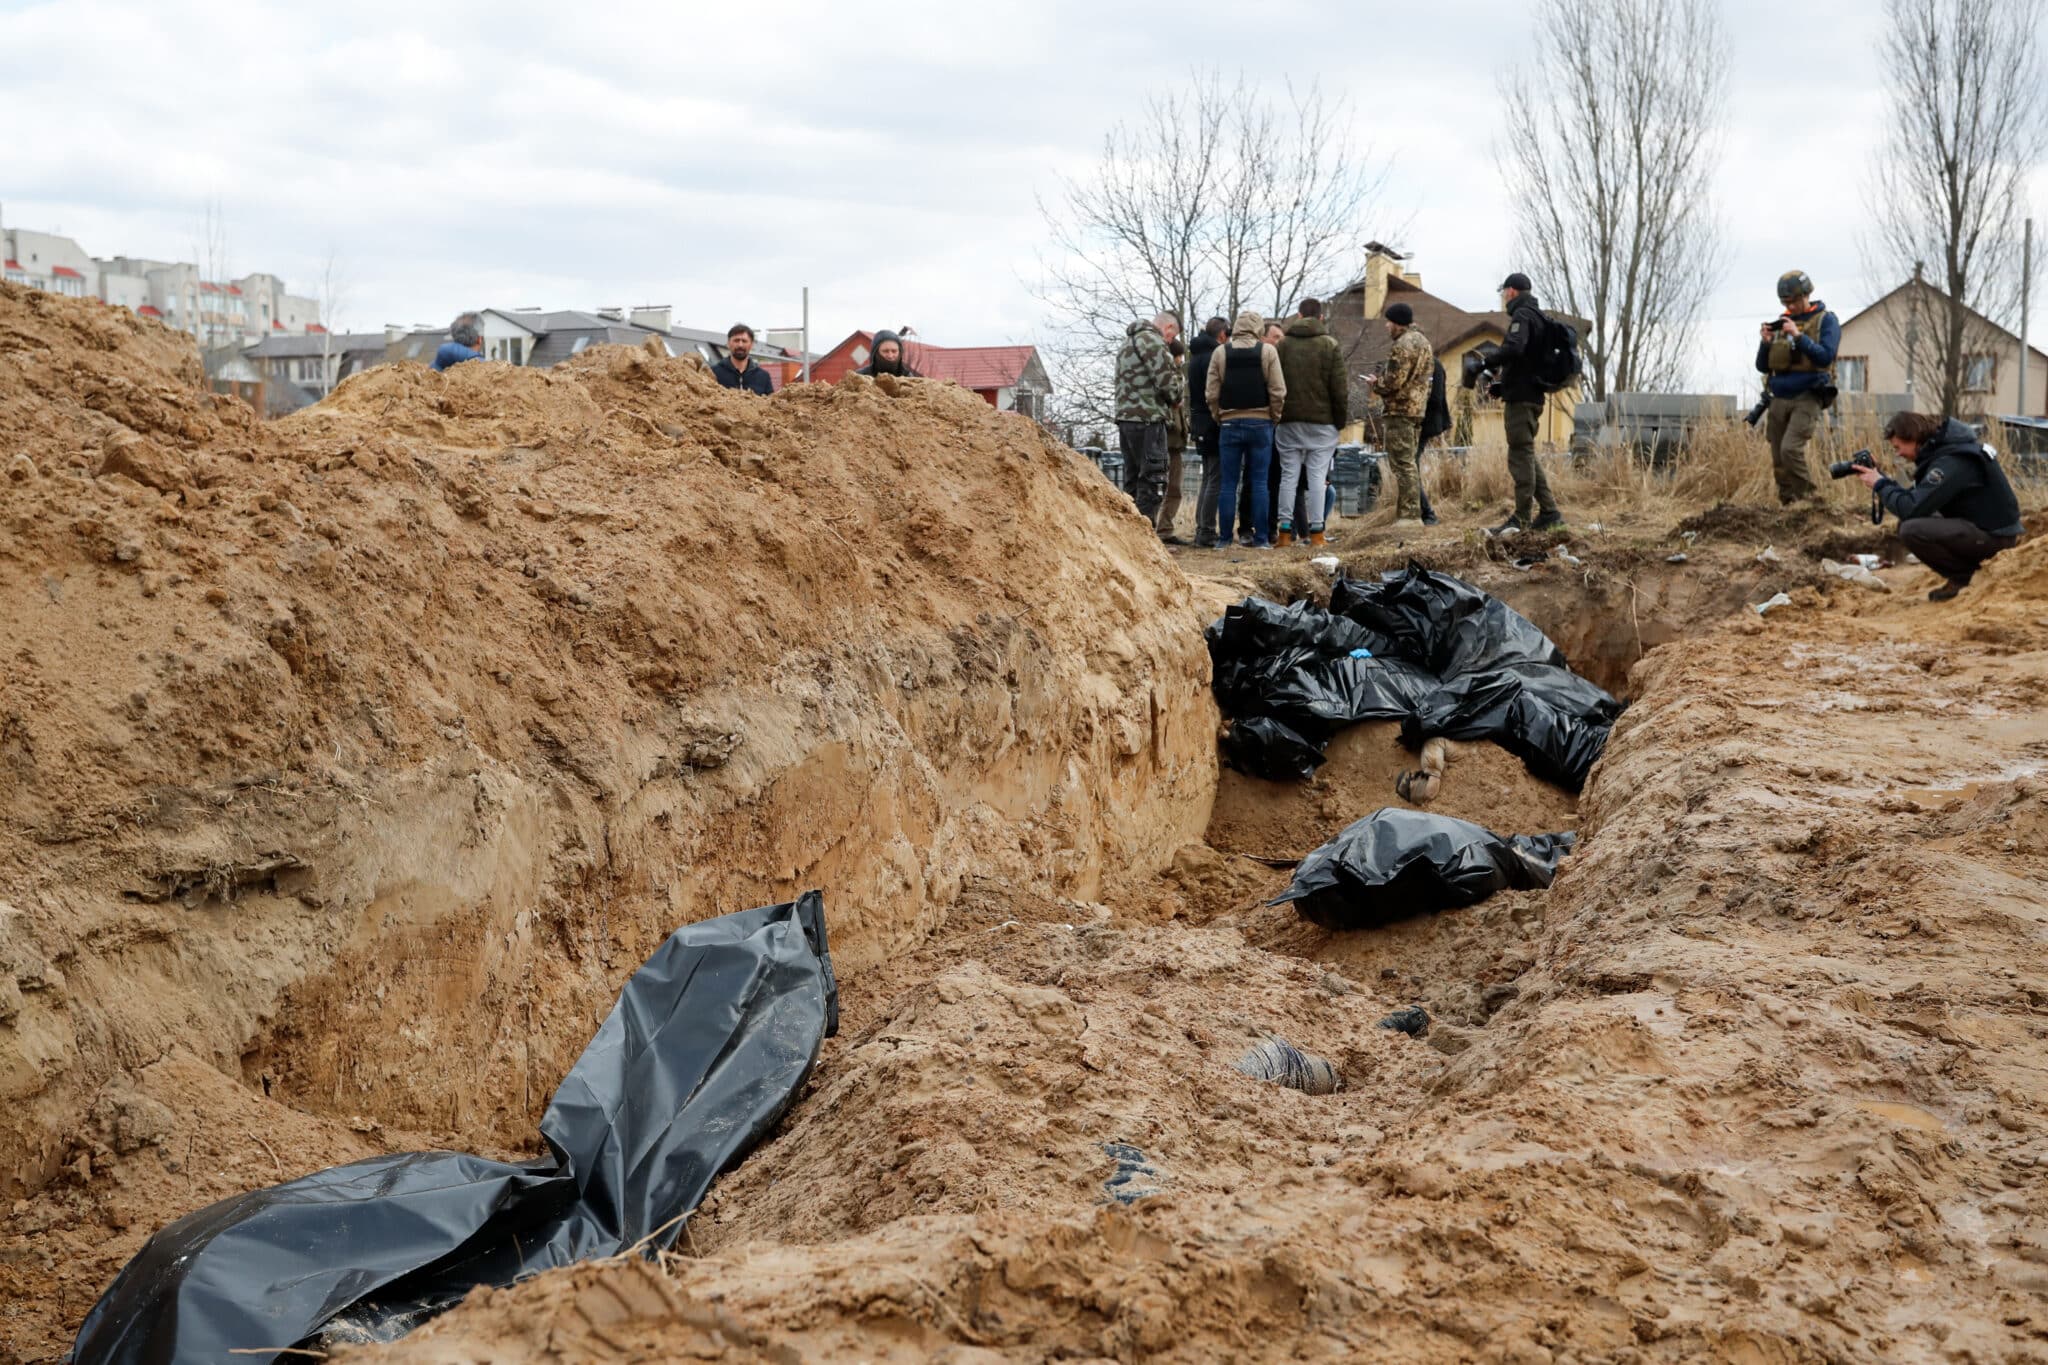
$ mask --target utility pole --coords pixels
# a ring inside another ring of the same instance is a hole
[[[2031,415],[2028,408],[2029,319],[2031,290],[2033,219],[2027,218],[2024,227],[2020,311],[2018,372],[2019,380],[2018,412],[2021,417]],[[2048,415],[2048,405],[2044,405],[2044,415]]]
[[[802,290],[801,348],[803,353],[802,374],[802,382],[808,384],[811,380],[811,351],[808,332],[809,316],[809,293],[808,286],[804,286]]]
[[[1912,300],[1909,306],[1909,317],[1906,333],[1906,354],[1905,361],[1907,406],[1909,410],[1917,410],[1915,377],[1917,353],[1919,342],[1919,315],[1923,292],[1924,262],[1916,261],[1914,267]]]

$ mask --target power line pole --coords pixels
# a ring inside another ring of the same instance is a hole
[[[809,343],[809,293],[808,286],[803,286],[802,293],[801,348],[803,353],[802,381],[807,384],[811,381],[811,349]]]
[[[1916,261],[1914,266],[1913,295],[1909,308],[1909,318],[1906,333],[1906,354],[1905,361],[1907,406],[1909,410],[1917,410],[1915,377],[1917,353],[1919,342],[1919,316],[1923,293],[1924,262]]]
[[[2018,375],[2019,379],[2019,393],[2018,412],[2020,416],[2028,416],[2028,380],[2029,346],[2028,337],[2031,288],[2033,218],[2027,218],[2024,225],[2020,314]],[[2048,405],[2044,405],[2044,415],[2048,415]]]

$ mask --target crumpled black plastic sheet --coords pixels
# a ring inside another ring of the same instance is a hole
[[[1332,840],[1309,854],[1298,866],[1290,886],[1272,904],[1292,903],[1302,916],[1331,930],[1372,928],[1420,913],[1468,906],[1502,889],[1543,889],[1551,885],[1559,859],[1573,849],[1574,833],[1503,837],[1473,823],[1431,812],[1385,807],[1348,827]]]
[[[1206,631],[1218,703],[1234,723],[1223,750],[1230,765],[1263,778],[1307,777],[1300,746],[1322,751],[1341,728],[1367,720],[1399,719],[1411,747],[1435,736],[1493,740],[1518,755],[1537,776],[1574,790],[1581,788],[1622,708],[1618,700],[1569,670],[1561,650],[1527,619],[1468,582],[1412,564],[1369,585],[1342,579],[1333,588],[1331,609],[1250,599],[1233,606]]]
[[[266,1361],[326,1330],[343,1339],[391,1339],[481,1285],[503,1286],[551,1268],[632,1248],[666,1249],[716,1176],[743,1157],[787,1111],[838,1023],[837,995],[819,892],[793,902],[742,911],[681,928],[626,982],[617,1003],[553,1097],[540,1124],[548,1152],[533,1162],[510,1164],[454,1152],[408,1153],[369,1159],[212,1204],[159,1231],[118,1275],[82,1325],[73,1350],[76,1365],[162,1365],[193,1361]]]

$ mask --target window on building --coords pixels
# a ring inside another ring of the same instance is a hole
[[[1838,357],[1835,367],[1837,387],[1843,393],[1863,393],[1868,391],[1868,360],[1866,356]]]
[[[850,356],[856,367],[864,366],[867,362],[871,353],[866,346],[857,344]]]
[[[1964,389],[1969,392],[1990,392],[1996,385],[1996,356],[1988,354],[1973,354],[1965,357],[1964,372]]]
[[[589,344],[590,338],[587,334],[576,338],[572,345],[572,354],[577,354]]]

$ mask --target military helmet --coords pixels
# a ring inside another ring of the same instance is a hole
[[[1777,296],[1783,302],[1802,296],[1810,296],[1813,290],[1813,284],[1809,276],[1803,271],[1793,270],[1781,275],[1777,282]]]

